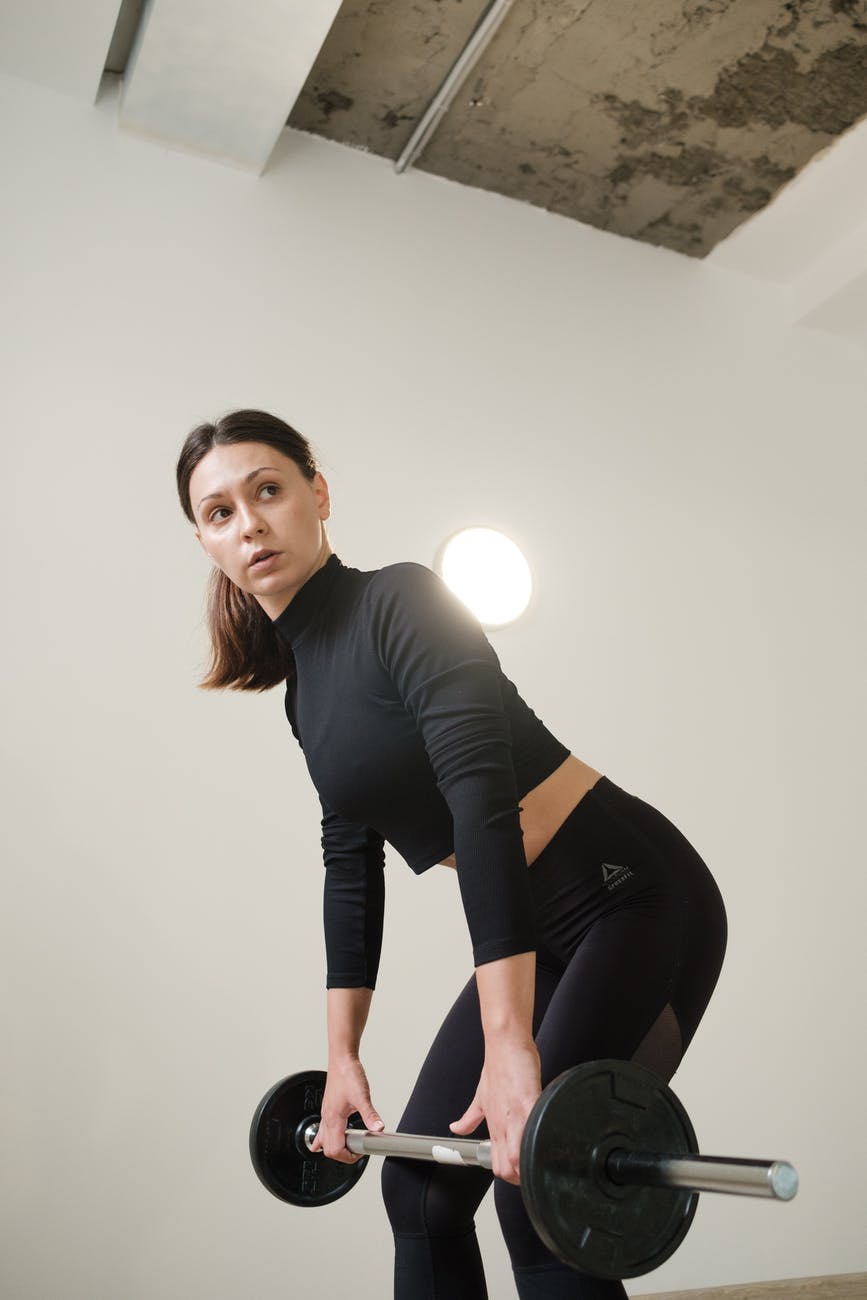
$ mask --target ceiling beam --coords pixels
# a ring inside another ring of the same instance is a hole
[[[0,71],[43,85],[55,91],[92,103],[96,100],[105,63],[121,4],[120,0],[49,0],[3,0],[0,4]]]
[[[339,8],[340,0],[211,0],[149,0],[127,68],[120,110],[121,127],[180,148],[258,172],[263,170]]]

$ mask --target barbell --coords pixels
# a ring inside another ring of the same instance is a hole
[[[528,1215],[541,1240],[561,1261],[582,1272],[606,1279],[632,1278],[655,1269],[675,1252],[692,1224],[700,1191],[791,1200],[797,1192],[798,1175],[789,1162],[699,1155],[695,1132],[683,1105],[669,1087],[650,1071],[629,1062],[605,1060],[578,1066],[562,1074],[544,1089],[529,1115],[522,1139],[520,1161],[521,1190]],[[317,1130],[326,1078],[322,1070],[291,1075],[274,1086],[257,1107],[250,1130],[250,1152],[255,1171],[267,1189],[280,1199],[301,1206],[324,1205],[346,1194],[357,1183],[371,1155],[418,1159],[457,1166],[491,1168],[491,1141],[366,1131],[357,1115],[350,1117],[345,1145],[362,1159],[352,1165],[335,1161],[309,1149]]]

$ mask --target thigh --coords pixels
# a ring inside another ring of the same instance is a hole
[[[654,1029],[655,1018],[666,1012],[672,1025],[676,1017],[681,1050],[688,1045],[701,1018],[719,974],[726,942],[725,912],[719,892],[705,863],[679,830],[659,812],[604,778],[588,793],[530,870],[539,937],[566,968],[542,1031],[543,1067],[549,1077],[573,1064],[607,1055],[630,1060],[640,1049],[643,1037]],[[665,1059],[671,1062],[671,1032]]]
[[[473,1099],[484,1062],[484,1042],[476,981],[473,975],[464,987],[441,1025],[422,1066],[399,1125],[403,1131],[447,1135],[449,1123],[459,1118]],[[542,1023],[561,976],[560,972],[537,963],[534,1020],[534,1035]],[[485,1136],[481,1125],[477,1135]]]
[[[569,1067],[605,1057],[631,1061],[670,1004],[680,973],[681,922],[678,910],[646,912],[637,908],[615,912],[596,921],[576,949],[548,1003],[535,1038],[541,1059],[543,1086]],[[677,1067],[674,1059],[667,1074]]]
[[[541,1060],[543,1086],[576,1065],[603,1058],[632,1059],[667,1009],[678,966],[678,914],[656,909],[625,908],[596,920],[579,943],[548,1001],[535,1037]],[[533,1275],[538,1271],[548,1290],[539,1291],[542,1295],[626,1297],[620,1284],[591,1282],[563,1269],[538,1238],[528,1218],[519,1189],[504,1183],[496,1184],[496,1209],[516,1276]],[[673,1071],[680,1053],[680,1040],[677,1034],[673,1059],[666,1063],[666,1074]]]
[[[484,1062],[484,1042],[475,977],[471,978],[447,1015],[429,1051],[399,1123],[399,1130],[436,1136],[449,1134],[449,1124],[461,1117],[473,1098]],[[468,1167],[463,1168],[415,1160],[385,1160],[382,1172],[383,1194],[394,1233],[432,1236],[458,1235],[470,1231],[473,1217],[494,1176],[484,1168]],[[556,988],[558,973],[537,967],[535,1025],[540,1025]],[[483,1123],[472,1136],[480,1140],[488,1135]]]
[[[602,917],[592,924],[564,969],[556,969],[553,963],[537,963],[533,1030],[541,1058],[543,1085],[576,1063],[608,1057],[631,1059],[668,1003],[679,981],[682,920],[679,909],[629,907]],[[475,975],[466,984],[441,1025],[422,1066],[398,1127],[404,1131],[447,1136],[449,1123],[459,1118],[472,1100],[484,1062],[484,1042]],[[474,1136],[486,1136],[483,1124]]]

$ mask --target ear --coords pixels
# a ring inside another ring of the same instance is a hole
[[[319,516],[322,521],[327,520],[330,516],[330,495],[328,486],[326,481],[322,474],[317,471],[312,482],[317,503]]]
[[[205,552],[211,558],[203,541],[199,530],[195,528],[195,535],[200,544]]]

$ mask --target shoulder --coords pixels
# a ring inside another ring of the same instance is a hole
[[[477,619],[436,573],[420,563],[405,562],[387,566],[375,572],[367,589],[368,605],[367,622],[373,642],[382,660],[390,670],[410,663],[418,673],[443,671],[455,663],[481,660],[493,661],[495,656]]]
[[[378,593],[420,589],[429,589],[436,586],[445,587],[441,579],[429,568],[419,563],[407,561],[385,566],[373,572],[370,587]]]
[[[401,562],[386,566],[373,573],[368,591],[372,611],[387,612],[390,619],[403,615],[414,618],[425,615],[441,618],[446,617],[478,626],[477,620],[434,571],[417,562]]]

